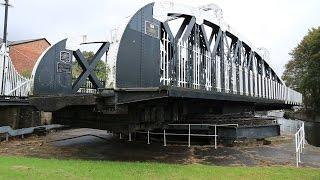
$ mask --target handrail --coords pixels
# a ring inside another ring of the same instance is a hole
[[[136,131],[136,133],[148,134],[147,135],[147,144],[150,144],[150,134],[157,135],[163,135],[164,146],[166,146],[166,137],[167,135],[176,136],[188,136],[188,147],[192,146],[191,145],[191,136],[202,137],[214,137],[215,141],[215,149],[217,149],[217,136],[218,138],[217,131],[217,127],[235,126],[237,127],[240,125],[236,124],[168,124],[168,126],[188,126],[188,134],[184,133],[167,133],[165,128],[164,130],[163,128],[163,133],[151,132],[148,130],[147,132],[141,131]],[[215,128],[214,134],[195,134],[191,133],[191,127],[194,126],[210,126]],[[131,132],[129,132],[129,141],[131,141]]]
[[[296,159],[296,166],[299,167],[299,163],[301,163],[301,154],[305,146],[305,133],[304,122],[302,122],[301,126],[297,132],[295,134],[295,143]]]
[[[230,126],[234,126],[238,127],[240,125],[236,124],[167,124],[170,126],[189,126],[187,125],[196,126],[214,126],[221,127]]]

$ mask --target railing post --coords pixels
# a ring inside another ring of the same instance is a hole
[[[299,152],[297,150],[296,155],[296,166],[298,169],[299,165]]]
[[[299,149],[300,147],[300,153],[302,153],[303,149],[303,136],[302,131],[304,130],[301,130],[299,134],[300,139],[299,137],[300,146]]]
[[[150,131],[148,129],[147,136],[147,144],[150,144]]]
[[[295,144],[296,158],[296,167],[300,166],[299,165],[299,156],[298,146],[297,142],[298,144],[297,139],[297,134],[295,134]]]
[[[164,138],[163,136],[164,140],[164,146],[166,146],[166,133],[165,128],[163,134]]]
[[[133,141],[132,140],[131,136],[131,132],[129,130],[129,142]]]
[[[303,122],[303,130],[302,128],[303,134],[302,132],[303,136],[303,148],[305,148],[305,126]]]
[[[189,126],[188,137],[188,147],[190,147],[190,143],[191,135],[190,136],[191,132],[191,125],[189,123],[188,128]]]
[[[215,141],[215,149],[217,149],[217,126],[215,124],[215,137],[214,135]]]
[[[7,131],[6,136],[6,141],[9,141],[9,133]]]

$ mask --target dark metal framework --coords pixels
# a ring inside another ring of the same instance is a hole
[[[75,58],[80,65],[83,70],[79,77],[75,81],[72,86],[72,90],[74,93],[78,92],[78,91],[81,87],[83,85],[87,82],[87,78],[89,78],[89,80],[96,89],[102,88],[104,87],[103,85],[97,77],[94,71],[95,67],[96,67],[97,63],[106,52],[108,51],[110,44],[109,42],[103,42],[101,46],[92,59],[89,60],[85,59],[85,58],[79,49],[77,51],[73,51],[73,54]]]

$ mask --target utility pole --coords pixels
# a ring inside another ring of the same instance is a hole
[[[7,30],[8,14],[8,9],[10,5],[9,4],[9,0],[4,0],[5,2],[6,3],[1,4],[5,6],[5,11],[4,24],[3,39],[4,44],[7,46]]]
[[[0,4],[5,6],[5,10],[4,25],[3,37],[3,41],[5,48],[5,53],[7,50],[7,45],[8,47],[7,40],[7,30],[8,14],[8,9],[10,5],[9,4],[9,0],[3,0],[6,2]],[[6,88],[5,85],[6,84],[4,76],[5,76],[5,69],[6,59],[6,55],[4,55],[3,58],[2,66],[1,68],[2,72],[0,72],[1,73],[1,77],[0,81],[2,81],[1,84],[0,95],[6,95],[5,88]]]

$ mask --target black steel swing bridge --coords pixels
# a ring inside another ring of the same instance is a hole
[[[1,83],[2,87],[7,86],[8,82],[10,87],[1,89],[1,96],[16,96],[20,94],[28,98],[29,104],[42,111],[53,112],[53,121],[56,123],[110,130],[123,133],[161,128],[165,127],[171,123],[222,123],[237,122],[245,125],[271,127],[264,130],[265,136],[278,135],[278,131],[269,130],[275,128],[273,121],[266,119],[257,120],[253,115],[253,111],[291,108],[302,104],[302,98],[301,94],[287,87],[267,62],[268,58],[267,53],[255,48],[228,25],[225,24],[217,12],[217,7],[212,5],[198,8],[182,6],[172,3],[150,3],[139,10],[119,27],[112,43],[106,42],[98,42],[101,46],[92,59],[85,59],[80,50],[73,51],[66,48],[67,38],[53,45],[45,51],[39,59],[33,71],[32,79],[22,79],[11,64],[10,58],[2,46],[1,57],[10,66],[0,65],[0,70],[3,74]],[[107,53],[107,63],[112,71],[108,82],[103,85],[97,77],[94,71],[97,61]],[[79,63],[83,71],[75,81],[72,80],[72,59]],[[79,91],[88,80],[96,93],[78,93],[84,91]],[[216,121],[218,116],[223,121]]]

